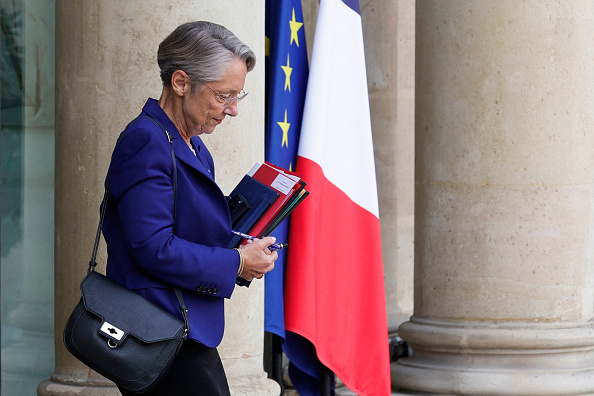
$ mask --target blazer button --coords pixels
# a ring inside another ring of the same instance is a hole
[[[213,294],[217,294],[218,293],[218,289],[216,288],[214,288]]]
[[[214,294],[214,290],[211,286],[211,288],[208,288],[208,293],[210,294]]]

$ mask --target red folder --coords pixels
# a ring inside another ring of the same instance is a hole
[[[298,182],[300,181],[300,177],[293,173],[268,163],[264,163],[255,172],[252,177],[265,185],[270,187],[280,194],[279,198],[276,200],[251,230],[250,234],[257,237],[263,237],[262,233],[291,197],[301,186]]]

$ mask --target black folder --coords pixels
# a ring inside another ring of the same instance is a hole
[[[300,181],[301,186],[297,192],[293,196],[290,201],[286,203],[283,207],[281,211],[271,222],[262,233],[260,237],[267,236],[271,235],[274,230],[285,220],[300,203],[309,195],[309,191],[304,189],[306,182]]]
[[[229,202],[234,202],[243,201],[244,203],[239,210],[244,213],[235,216],[233,227],[234,230],[248,234],[262,216],[280,195],[278,192],[246,174],[229,196]],[[229,243],[230,248],[239,246],[243,240],[240,236],[234,236]]]

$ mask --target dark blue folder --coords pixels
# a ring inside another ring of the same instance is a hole
[[[248,234],[249,232],[263,215],[276,200],[281,195],[273,189],[260,182],[246,174],[229,196],[230,199],[238,195],[247,201],[249,208],[234,225],[234,230]],[[230,242],[229,247],[231,248],[239,246],[242,241],[242,237],[234,236]]]

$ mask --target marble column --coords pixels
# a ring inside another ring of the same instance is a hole
[[[227,0],[217,2],[189,1],[130,0],[125,2],[94,0],[57,0],[56,5],[56,74],[55,285],[55,330],[56,368],[50,379],[39,384],[38,395],[119,395],[112,383],[92,372],[67,352],[62,343],[62,331],[68,316],[80,297],[79,284],[85,274],[98,221],[98,208],[103,192],[103,183],[114,144],[119,133],[130,119],[137,115],[147,98],[160,96],[161,86],[156,58],[158,44],[179,24],[193,20],[208,20],[225,25],[254,50],[259,63],[246,79],[246,91],[250,91],[250,97],[241,103],[239,118],[227,121],[205,140],[212,152],[217,166],[217,178],[226,194],[255,163],[264,160],[264,2],[238,2]],[[227,324],[225,337],[219,349],[229,380],[232,395],[279,395],[280,389],[276,383],[267,379],[262,367],[263,341],[263,282],[257,281],[248,290],[237,290],[232,299],[227,302]],[[106,258],[105,246],[102,241],[99,257],[99,270],[104,270]]]
[[[594,31],[594,4],[577,0],[551,2],[417,0],[415,255],[415,289],[414,316],[400,327],[399,334],[413,347],[413,355],[392,366],[393,382],[403,394],[543,395],[594,395],[593,251],[594,201],[594,47],[590,44]]]

